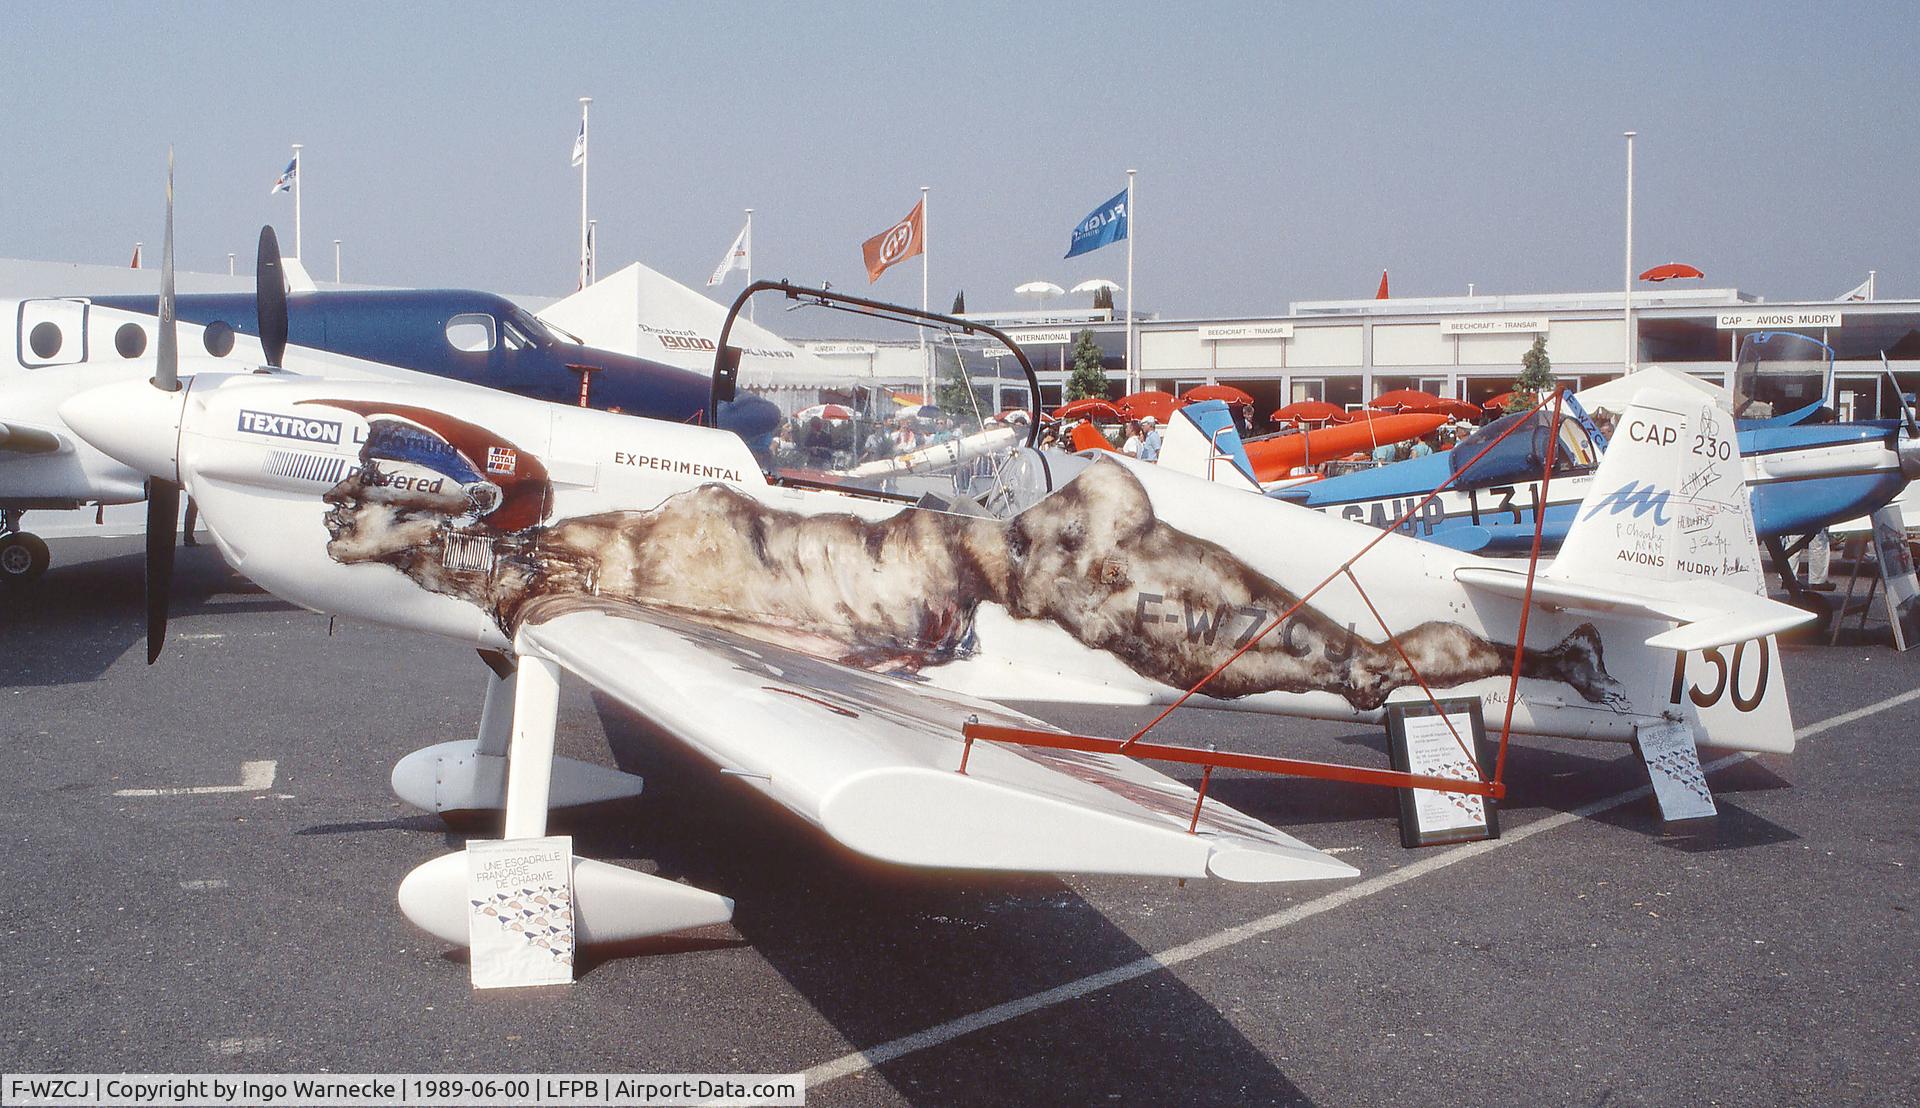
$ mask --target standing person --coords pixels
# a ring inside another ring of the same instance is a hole
[[[1434,453],[1433,448],[1424,436],[1415,440],[1410,449],[1409,454],[1411,458],[1425,457]]]
[[[1137,456],[1142,462],[1156,462],[1161,448],[1162,438],[1157,428],[1157,421],[1155,417],[1148,416],[1139,421],[1143,430]]]
[[[1391,443],[1382,443],[1374,448],[1371,454],[1375,466],[1391,464],[1395,459],[1396,445]]]
[[[1129,456],[1138,457],[1143,436],[1140,421],[1130,421],[1126,426],[1125,436],[1120,447],[1121,452]]]

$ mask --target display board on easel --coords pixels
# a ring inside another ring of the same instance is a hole
[[[1889,504],[1874,512],[1870,518],[1874,546],[1881,579],[1883,595],[1896,649],[1903,652],[1920,643],[1920,578],[1917,574],[1901,510],[1896,504]]]
[[[1385,715],[1392,768],[1421,775],[1477,781],[1492,776],[1493,751],[1487,742],[1479,698],[1456,698],[1437,701],[1389,705]],[[1489,799],[1470,794],[1424,789],[1399,789],[1401,844],[1410,848],[1498,838],[1497,806]]]

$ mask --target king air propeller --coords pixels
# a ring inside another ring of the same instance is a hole
[[[289,333],[287,295],[283,268],[276,234],[270,224],[262,227],[258,246],[256,276],[256,303],[258,330],[266,365],[276,369],[281,367]]]
[[[177,433],[174,438],[173,479],[155,475],[149,478],[146,525],[146,560],[145,591],[147,618],[147,664],[155,663],[165,640],[180,502],[181,487],[177,481]],[[174,263],[174,182],[173,151],[169,147],[165,221],[155,374],[150,383],[159,391],[170,394],[181,392],[178,371],[177,320]]]

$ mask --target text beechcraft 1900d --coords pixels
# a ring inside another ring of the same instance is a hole
[[[999,451],[966,459],[977,496],[903,461],[878,480],[871,460],[792,473],[731,433],[440,386],[202,373],[178,389],[163,364],[155,381],[104,386],[61,407],[68,424],[102,451],[195,495],[228,562],[276,594],[314,609],[442,635],[501,654],[476,739],[443,743],[401,758],[392,781],[402,798],[433,811],[505,808],[508,839],[542,835],[548,809],[637,793],[637,778],[552,755],[559,671],[571,671],[854,851],[908,865],[1282,881],[1350,876],[1349,866],[1116,752],[968,739],[970,727],[1059,734],[1000,702],[1174,703],[1362,721],[1429,689],[1509,707],[1516,731],[1630,742],[1637,727],[1685,720],[1701,742],[1743,750],[1791,750],[1793,732],[1773,634],[1808,617],[1764,597],[1737,451],[1686,451],[1713,413],[1678,397],[1646,395],[1631,413],[1664,433],[1611,451],[1595,479],[1603,490],[1655,487],[1658,511],[1589,510],[1572,529],[1559,560],[1537,574],[1124,459],[1041,454],[991,430],[944,444],[955,461],[986,441]],[[582,941],[633,938],[726,919],[724,898],[609,865],[576,859],[575,914]],[[420,866],[401,886],[407,916],[450,943],[467,942],[466,860],[457,853]],[[1530,602],[1529,648],[1515,649],[1522,608]]]

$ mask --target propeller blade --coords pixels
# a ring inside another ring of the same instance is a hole
[[[285,279],[277,237],[270,224],[262,227],[258,247],[256,277],[256,296],[258,331],[268,365],[277,368],[281,365],[288,339],[288,312]]]
[[[179,390],[174,257],[174,152],[169,146],[161,283],[156,351],[156,369],[152,384],[163,391],[171,392]]]
[[[171,582],[181,490],[178,484],[159,478],[149,480],[146,525],[146,569],[145,590],[147,614],[147,661],[150,666],[157,660],[164,642],[168,619]]]

